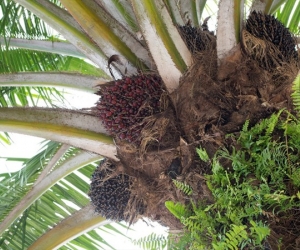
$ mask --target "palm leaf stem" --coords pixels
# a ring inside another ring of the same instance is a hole
[[[117,0],[96,0],[96,2],[106,10],[120,23],[128,30],[132,32],[133,34],[139,31],[137,21],[133,12],[131,5],[126,2]]]
[[[244,0],[235,0],[234,3],[234,15],[235,33],[237,44],[240,40],[241,32],[243,23],[244,13]]]
[[[228,56],[231,50],[236,46],[239,41],[239,36],[243,15],[240,14],[240,11],[243,10],[244,1],[234,0],[236,1],[228,0],[220,0],[219,4],[217,36],[223,39],[217,39],[217,54],[219,62],[227,56]]]
[[[255,11],[254,10],[258,12],[266,13],[267,6],[269,6],[270,7],[272,3],[270,3],[274,0],[262,0],[264,1],[258,0],[254,0],[252,3],[251,7],[251,11]]]
[[[88,0],[83,1],[79,0],[74,0],[71,2],[67,0],[61,0],[61,2],[69,12],[91,38],[101,49],[107,57],[109,57],[115,54],[119,54],[125,57],[130,63],[127,69],[128,73],[131,74],[137,73],[135,68],[147,69],[150,65],[149,58],[146,50],[139,41],[135,40],[133,36],[126,31],[122,26],[99,6],[92,1]],[[125,37],[122,39],[119,37]]]
[[[143,5],[146,12],[151,22],[154,26],[158,34],[161,38],[170,55],[176,66],[182,73],[187,69],[187,67],[191,65],[191,55],[185,44],[174,25],[167,9],[162,0],[159,0],[154,2],[143,0]]]
[[[287,2],[287,0],[254,0],[251,7],[251,11],[255,10],[256,11],[262,12],[268,14],[274,14],[275,11],[283,4]],[[295,1],[293,0],[292,0],[293,2]]]
[[[65,87],[79,90],[84,91],[90,93],[95,93],[96,89],[96,86],[103,84],[108,81],[106,79],[100,78],[93,76],[84,75],[75,73],[51,72],[26,72],[24,73],[8,74],[4,74],[0,75],[0,87],[20,87],[29,86],[34,87],[38,86],[49,87],[60,87],[64,88]]]
[[[85,32],[83,30],[77,22],[67,10],[63,8],[63,7],[60,3],[60,6],[47,0],[36,0],[36,2],[43,6],[43,7],[47,9],[52,13],[53,13],[65,22],[69,24],[76,29],[81,32]]]
[[[49,24],[52,28],[56,30],[60,33],[71,43],[75,46],[93,62],[109,74],[105,66],[107,59],[103,52],[95,45],[93,43],[85,34],[69,23],[64,20],[60,17],[59,17],[57,13],[53,12],[49,9],[46,6],[47,1],[43,0],[38,0],[38,2],[34,0],[14,0],[29,10],[43,20]],[[45,6],[41,5],[45,3]]]
[[[171,0],[163,0],[165,5],[168,10],[173,22],[173,23],[178,25],[183,26],[185,25],[187,21],[185,20],[183,15],[181,13],[178,2]]]
[[[40,137],[70,145],[103,155],[103,156],[116,159],[116,148],[112,139],[104,128],[98,118],[82,112],[70,110],[63,110],[43,108],[0,108],[0,131],[13,132]]]
[[[278,2],[278,0],[269,0],[265,0],[266,3],[264,12],[267,14],[268,14],[272,5],[274,1]],[[279,0],[280,1],[282,0]]]
[[[87,205],[87,206],[78,211],[67,218],[61,222],[56,226],[41,237],[31,245],[28,249],[31,250],[57,249],[78,236],[93,229],[104,225],[110,223],[110,221],[108,221],[104,218],[94,212],[95,208],[91,205]]]
[[[174,26],[166,8],[162,1],[155,2],[132,0],[132,5],[140,26],[141,31],[146,41],[153,58],[156,64],[158,71],[164,82],[168,91],[171,92],[177,88],[179,84],[179,78],[186,68],[191,62],[191,55]],[[158,11],[156,4],[161,6]],[[175,37],[177,45],[174,45]]]
[[[76,47],[71,44],[67,42],[46,41],[29,39],[12,38],[8,38],[0,37],[0,44],[4,44],[8,43],[10,47],[14,47],[27,49],[41,51],[60,54],[65,55],[73,56],[76,57],[86,59],[86,56],[79,51]]]
[[[45,178],[34,186],[32,188],[10,212],[0,224],[0,236],[28,207],[40,197],[50,188],[60,180],[77,169],[83,167],[83,166],[102,158],[98,155],[87,152],[81,152],[81,153],[72,158],[67,161],[61,166],[52,172]]]
[[[178,6],[182,15],[185,19],[185,21],[191,23],[192,26],[197,27],[198,27],[200,23],[198,19],[196,4],[197,4],[196,1],[178,1]]]
[[[50,160],[47,165],[43,170],[35,182],[34,186],[35,185],[36,185],[42,181],[46,177],[59,161],[66,152],[70,147],[69,145],[63,144],[62,144],[57,152],[53,156]]]

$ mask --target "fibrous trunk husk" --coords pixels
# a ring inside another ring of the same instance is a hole
[[[293,111],[291,100],[291,85],[299,70],[299,57],[288,58],[279,56],[283,53],[269,40],[257,37],[247,29],[243,31],[243,42],[218,67],[215,37],[210,34],[204,36],[201,30],[197,30],[202,37],[206,37],[211,44],[199,50],[189,46],[194,53],[194,63],[181,79],[179,88],[170,95],[172,102],[168,102],[162,112],[146,118],[142,121],[145,125],[141,131],[140,144],[136,145],[117,138],[118,156],[124,173],[136,179],[130,188],[131,196],[125,212],[129,222],[134,222],[141,217],[146,217],[158,221],[172,229],[181,229],[182,225],[173,215],[168,212],[164,204],[166,200],[185,203],[193,201],[206,200],[208,204],[213,201],[211,194],[206,185],[204,175],[211,173],[208,165],[198,159],[195,148],[201,145],[212,157],[218,148],[232,146],[235,142],[225,139],[226,134],[239,132],[246,120],[250,121],[250,126],[269,116],[274,112],[283,108]],[[194,191],[191,197],[184,194],[175,187],[173,179],[184,182],[192,187]],[[142,213],[138,211],[141,204],[144,209]]]

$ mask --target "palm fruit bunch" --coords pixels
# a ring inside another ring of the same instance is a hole
[[[270,15],[266,15],[259,12],[253,11],[249,16],[245,27],[248,32],[252,35],[260,39],[273,43],[278,49],[287,62],[291,62],[291,59],[298,60],[298,54],[296,50],[296,44],[295,40],[292,36],[288,29],[279,21],[275,17]]]
[[[212,47],[214,47],[215,38],[214,37],[214,32],[209,31],[208,26],[208,21],[211,17],[206,17],[208,18],[205,18],[201,27],[194,27],[189,24],[182,26],[178,26],[178,28],[179,32],[190,52],[194,53],[194,52],[206,50]]]
[[[159,76],[150,74],[141,74],[131,77],[124,77],[121,79],[108,83],[97,92],[101,97],[97,104],[98,113],[105,127],[112,135],[121,140],[124,140],[135,143],[139,141],[141,130],[145,124],[143,122],[144,118],[152,115],[161,112],[161,106],[160,101],[163,90],[162,80]]]
[[[197,51],[201,51],[206,49],[207,47],[205,40],[204,42],[200,33],[201,32],[200,28],[193,27],[189,25],[184,25],[186,26],[178,26],[179,32],[185,43],[188,49],[193,53]]]
[[[115,165],[106,159],[101,161],[99,165],[93,174],[91,180],[90,190],[88,195],[90,196],[92,204],[95,206],[95,211],[97,212],[106,218],[116,221],[126,220],[124,213],[131,195],[130,188],[132,184],[132,178],[127,175],[123,174],[112,176],[116,169]]]

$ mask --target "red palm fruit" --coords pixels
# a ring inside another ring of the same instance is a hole
[[[140,133],[143,127],[141,126],[137,126],[137,124],[142,124],[143,119],[148,116],[152,115],[161,111],[159,100],[163,92],[161,77],[149,74],[145,75],[139,74],[131,77],[125,77],[122,79],[107,83],[107,85],[101,87],[101,89],[96,93],[101,96],[97,104],[98,113],[101,118],[104,125],[109,132],[114,136],[131,142],[138,142]],[[103,114],[105,114],[106,119],[103,119]],[[125,135],[124,131],[128,131]]]

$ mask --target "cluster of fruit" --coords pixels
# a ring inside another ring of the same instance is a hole
[[[140,133],[144,125],[143,122],[144,118],[160,112],[161,111],[160,104],[160,99],[163,92],[162,85],[162,81],[159,76],[150,74],[140,74],[132,77],[125,77],[122,79],[114,81],[101,88],[98,93],[101,97],[97,104],[98,113],[107,130],[114,136],[122,140],[125,140],[129,142],[139,142]]]
[[[266,15],[259,12],[253,11],[249,16],[246,23],[246,30],[251,34],[256,37],[269,42],[273,43],[279,50],[286,61],[289,62],[293,59],[297,59],[298,55],[296,49],[295,39],[292,36],[288,29],[279,21],[275,17],[270,15]]]
[[[178,27],[179,31],[189,50],[193,53],[197,51],[202,51],[207,49],[208,44],[202,38],[201,34],[202,30],[199,28],[193,27],[189,25],[184,25],[186,26],[180,26]]]
[[[102,215],[104,217],[111,220],[118,221],[125,220],[124,213],[129,200],[131,194],[130,187],[132,183],[131,178],[127,175],[121,174],[114,177],[110,178],[110,175],[115,171],[115,166],[106,159],[101,161],[99,165],[93,174],[91,180],[90,190],[89,194],[92,203],[95,207],[95,211]]]

